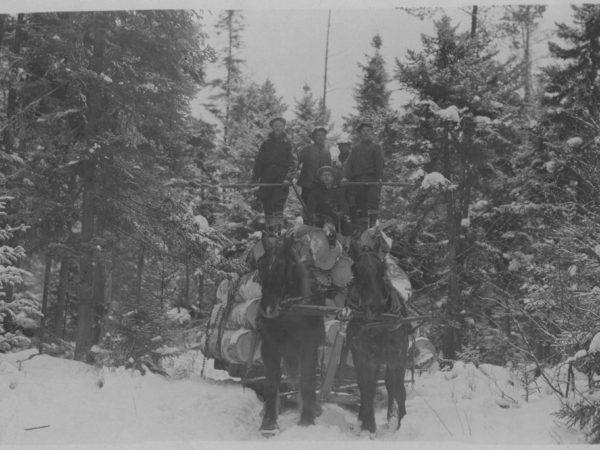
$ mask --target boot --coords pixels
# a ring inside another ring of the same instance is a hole
[[[376,226],[378,218],[378,210],[374,210],[370,209],[367,211],[368,219],[368,227],[370,228]]]
[[[265,215],[265,224],[266,232],[270,235],[275,235],[274,223],[275,221],[273,215]]]
[[[284,223],[284,220],[283,213],[275,213],[273,216],[273,231],[275,235],[280,235],[282,231]]]
[[[369,220],[367,216],[359,216],[357,219],[357,225],[361,233],[369,228]]]

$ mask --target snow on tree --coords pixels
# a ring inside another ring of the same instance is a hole
[[[30,338],[33,332],[38,326],[41,315],[39,303],[35,299],[23,294],[17,294],[12,301],[8,301],[6,291],[8,287],[13,288],[22,284],[25,277],[32,275],[25,270],[14,266],[26,256],[22,246],[11,246],[10,242],[16,233],[25,231],[26,227],[22,225],[14,227],[7,224],[0,228],[0,352],[16,351],[32,346]],[[0,218],[6,218],[6,204],[13,198],[0,195]]]

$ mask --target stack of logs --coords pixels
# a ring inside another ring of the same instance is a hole
[[[258,274],[255,269],[253,272],[223,280],[217,289],[217,301],[212,311],[208,328],[208,346],[205,335],[202,347],[206,356],[233,364],[246,364],[250,361],[255,365],[262,364],[260,353],[260,339],[258,339],[257,322],[261,292]],[[309,266],[318,283],[320,289],[327,292],[326,305],[342,308],[345,303],[349,283],[352,281],[352,259],[343,252],[342,246],[338,241],[331,247],[324,231],[318,228],[301,225],[295,229],[296,245],[301,260]],[[406,302],[410,296],[410,282],[407,276],[388,253],[392,243],[381,233],[389,246],[381,253],[386,262],[388,280]],[[327,347],[332,346],[340,326],[340,322],[329,316],[325,321]],[[255,263],[265,252],[259,239],[248,253],[250,267],[256,267]],[[372,237],[366,233],[361,239],[365,245]]]

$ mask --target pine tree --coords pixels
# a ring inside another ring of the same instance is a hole
[[[38,328],[41,315],[39,303],[34,299],[24,296],[19,296],[15,299],[7,299],[7,288],[24,283],[24,277],[32,275],[23,269],[15,267],[15,263],[24,258],[25,254],[23,247],[19,246],[14,247],[7,245],[15,233],[25,231],[24,225],[14,226],[7,224],[0,227],[0,353],[29,347],[31,343],[29,338],[22,333],[25,331],[30,332]],[[5,211],[6,205],[13,198],[0,196],[0,222],[5,222],[6,215]]]
[[[511,41],[511,48],[514,50],[522,50],[523,54],[522,59],[522,73],[523,101],[528,105],[532,99],[533,80],[532,69],[532,54],[531,56],[533,35],[539,24],[546,10],[546,5],[513,5],[504,7],[504,14],[501,18],[500,27],[504,34],[510,37]]]
[[[416,255],[436,254],[443,243],[431,238],[433,233],[446,242],[445,260],[428,257],[422,258],[422,273],[448,272],[440,279],[427,277],[422,280],[423,285],[435,285],[439,291],[429,294],[441,297],[445,314],[442,343],[444,356],[454,358],[461,346],[474,338],[473,317],[485,320],[477,291],[494,278],[490,274],[496,271],[501,259],[497,250],[490,254],[491,246],[473,205],[487,200],[508,176],[510,168],[497,165],[516,145],[513,128],[498,120],[504,115],[515,114],[515,109],[510,106],[514,99],[510,69],[493,60],[494,50],[484,30],[477,28],[476,15],[474,24],[468,32],[460,32],[445,15],[441,20],[435,22],[436,35],[422,37],[423,52],[407,51],[407,62],[397,61],[396,79],[417,96],[404,120],[406,125],[405,149],[400,159],[407,178],[419,182],[421,188],[408,194],[409,209],[414,215],[410,240],[429,250],[414,251]],[[425,239],[419,234],[427,230],[430,235]]]
[[[316,126],[321,126],[329,130],[333,127],[329,126],[330,112],[327,108],[324,115],[320,99],[315,98],[311,89],[306,83],[303,87],[303,96],[297,100],[294,109],[294,118],[290,123],[289,127],[294,143],[297,148],[301,148],[312,143],[311,133]]]
[[[355,90],[354,98],[357,104],[357,108],[359,115],[366,115],[373,112],[378,112],[389,109],[389,101],[391,93],[387,87],[389,80],[385,67],[385,62],[380,52],[383,43],[380,34],[375,34],[372,39],[371,46],[376,50],[372,57],[367,56],[368,60],[366,64],[358,64],[363,73],[361,84]]]
[[[244,19],[242,11],[238,10],[225,10],[219,16],[219,20],[215,26],[218,35],[226,34],[227,40],[227,44],[222,51],[221,65],[225,70],[226,75],[224,79],[217,79],[212,83],[217,87],[221,88],[223,92],[211,98],[215,100],[221,100],[223,104],[220,115],[224,123],[223,140],[226,146],[230,144],[229,136],[230,122],[230,112],[234,95],[239,91],[243,80],[241,66],[244,60],[238,56],[240,50],[242,46],[242,33],[244,29]]]

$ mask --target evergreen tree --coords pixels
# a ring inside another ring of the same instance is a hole
[[[43,223],[52,224],[53,234],[43,230],[50,239],[75,244],[79,256],[80,286],[76,359],[87,359],[89,347],[97,341],[102,319],[106,313],[105,296],[106,265],[111,256],[111,249],[119,239],[134,237],[143,240],[156,229],[147,218],[151,216],[168,217],[168,208],[160,208],[166,201],[160,182],[176,171],[186,137],[184,116],[189,112],[188,102],[203,77],[202,66],[205,56],[200,45],[202,39],[195,16],[188,12],[144,12],[36,14],[25,17],[27,45],[23,47],[21,64],[23,81],[16,102],[18,153],[25,162],[25,170],[14,173],[8,184],[25,199],[39,189],[32,197],[42,204],[49,199]],[[81,224],[80,233],[71,231],[76,221]],[[62,220],[60,212],[73,211]]]
[[[405,178],[419,183],[420,189],[406,192],[412,218],[406,226],[412,229],[405,245],[417,247],[407,251],[417,257],[410,263],[414,265],[421,255],[431,255],[420,260],[423,285],[436,286],[429,294],[439,298],[445,312],[441,342],[444,355],[451,358],[472,339],[475,331],[487,322],[486,314],[477,292],[494,279],[494,275],[502,265],[501,253],[490,244],[483,219],[490,210],[480,211],[473,206],[488,204],[491,195],[502,195],[497,189],[511,174],[511,167],[503,162],[516,145],[514,128],[499,119],[516,113],[510,105],[514,100],[511,70],[492,59],[495,51],[483,30],[475,28],[463,33],[445,16],[435,23],[436,35],[422,37],[423,52],[408,51],[406,62],[397,61],[396,77],[401,84],[416,94],[418,99],[409,106],[409,113],[405,118],[406,139],[400,165],[405,171]],[[445,244],[446,259],[433,258]],[[444,273],[440,279],[435,273]]]
[[[226,75],[224,79],[218,79],[213,82],[214,86],[221,88],[223,92],[211,98],[223,102],[222,108],[211,108],[216,111],[223,110],[218,113],[224,124],[224,133],[223,140],[225,145],[230,145],[229,135],[229,131],[231,127],[230,120],[230,112],[234,95],[239,91],[243,80],[241,66],[244,60],[238,56],[240,50],[242,46],[242,33],[244,29],[243,14],[241,10],[225,10],[219,16],[219,20],[215,26],[218,35],[226,34],[227,40],[227,45],[222,49],[221,65],[225,70]]]
[[[323,115],[322,105],[320,100],[314,97],[312,90],[306,83],[303,87],[303,96],[297,100],[294,109],[294,118],[290,123],[289,127],[294,143],[297,148],[301,148],[312,143],[311,133],[316,126],[322,126],[331,131],[333,126],[329,125],[330,111],[327,109]]]
[[[354,98],[357,104],[357,110],[360,115],[365,115],[372,112],[378,112],[389,108],[390,90],[386,87],[389,80],[385,67],[385,62],[380,52],[383,43],[380,35],[376,34],[372,39],[371,45],[375,50],[374,55],[370,57],[366,56],[368,60],[366,64],[359,64],[359,67],[363,72],[361,84],[355,90]]]
[[[522,75],[523,99],[526,104],[530,103],[532,99],[533,80],[532,69],[532,55],[533,35],[539,24],[546,10],[546,5],[512,5],[503,7],[504,13],[500,20],[500,30],[511,39],[511,48],[516,51],[522,50],[523,54],[521,62],[521,71]]]

